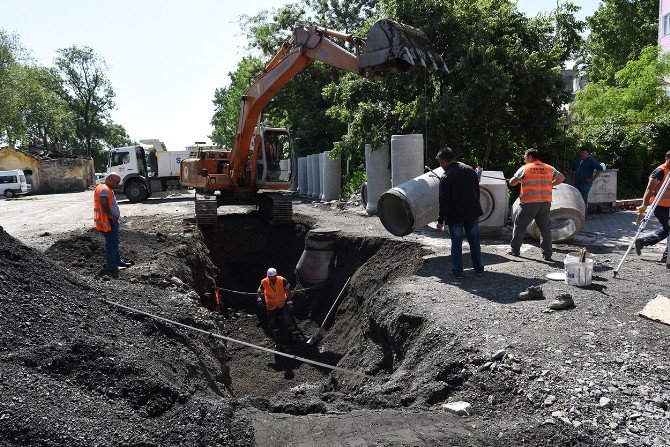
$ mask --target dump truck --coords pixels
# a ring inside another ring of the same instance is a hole
[[[260,210],[272,224],[292,223],[292,205],[289,197],[275,192],[289,189],[295,177],[295,160],[290,150],[290,139],[285,147],[277,147],[273,140],[279,135],[277,131],[259,124],[263,108],[293,78],[313,61],[319,61],[373,80],[384,80],[392,73],[405,72],[422,66],[447,71],[446,64],[422,31],[413,27],[385,19],[374,23],[366,39],[317,26],[299,26],[294,28],[291,39],[284,44],[276,56],[267,64],[242,97],[235,140],[232,150],[197,151],[180,164],[180,180],[182,185],[195,188],[195,204],[196,218],[199,225],[212,225],[217,223],[217,208],[222,205],[243,204],[258,205]],[[337,39],[353,47],[351,52],[331,39]],[[282,172],[282,164],[289,172]]]
[[[139,142],[144,145],[151,146],[154,150],[147,151],[144,146],[139,145],[114,148],[110,150],[108,162],[107,173],[116,172],[120,174],[121,181],[117,189],[125,195],[130,202],[141,202],[147,199],[154,192],[177,189],[181,187],[179,178],[181,162],[189,157],[192,150],[168,151],[164,143],[157,139],[146,139]]]

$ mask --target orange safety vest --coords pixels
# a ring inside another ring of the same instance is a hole
[[[264,290],[266,310],[274,310],[277,308],[282,308],[285,304],[287,300],[287,296],[284,287],[284,278],[278,275],[275,284],[274,290],[271,285],[268,277],[265,278],[260,282]]]
[[[670,207],[670,184],[664,192],[663,196],[661,198],[658,203],[658,206],[666,207]],[[661,168],[664,172],[663,181],[670,175],[670,169],[665,162],[664,164],[660,165],[657,169]],[[654,201],[656,195],[650,196],[650,203]],[[660,184],[659,187],[660,189]]]
[[[552,191],[553,167],[539,161],[523,165],[524,176],[521,180],[520,203],[548,202],[552,202]]]
[[[106,232],[111,231],[111,223],[107,214],[103,210],[100,200],[100,195],[102,191],[106,189],[108,192],[108,202],[111,206],[114,196],[113,189],[105,184],[100,184],[95,188],[94,195],[94,228],[101,231]]]

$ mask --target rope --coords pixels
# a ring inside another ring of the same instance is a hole
[[[242,295],[252,296],[256,296],[258,292],[248,292],[238,291],[230,289],[218,287],[216,287],[217,290]],[[299,292],[312,290],[321,288],[323,286],[321,285],[317,286],[314,286],[307,288],[294,289],[292,292]]]
[[[319,362],[294,355],[285,353],[268,348],[256,345],[229,337],[217,334],[181,323],[143,311],[115,302],[104,299],[102,300],[109,304],[137,314],[141,314],[156,320],[161,321],[188,329],[193,331],[202,333],[214,338],[222,339],[228,341],[239,344],[259,350],[264,351],[306,363],[354,375],[379,381],[383,379],[377,377],[371,376],[355,371]]]

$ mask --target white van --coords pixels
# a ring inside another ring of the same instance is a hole
[[[23,170],[9,170],[7,171],[0,171],[0,194],[4,194],[5,197],[10,198],[16,197],[18,195],[31,193],[31,187],[27,182]]]

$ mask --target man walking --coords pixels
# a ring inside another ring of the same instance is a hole
[[[670,212],[670,187],[668,187],[660,199],[654,211],[655,216],[661,224],[661,228],[650,234],[635,241],[636,254],[641,255],[642,247],[653,245],[667,238],[670,233],[670,226],[669,222]],[[647,205],[653,202],[660,187],[667,176],[670,175],[670,150],[665,155],[665,163],[657,167],[650,175],[647,187],[644,194],[642,204],[638,209],[638,214],[645,214]],[[663,257],[662,262],[666,262],[668,253],[667,245]]]
[[[103,233],[105,240],[105,273],[117,276],[119,269],[124,269],[133,263],[127,262],[122,259],[119,250],[119,226],[120,210],[115,197],[113,189],[117,187],[121,180],[119,173],[110,173],[105,180],[105,182],[97,186],[94,192],[94,228]]]
[[[282,347],[280,333],[280,329],[287,329],[293,327],[293,310],[292,293],[290,289],[290,285],[286,279],[277,275],[277,271],[274,267],[267,270],[267,276],[263,279],[257,292],[257,303],[259,310],[267,312],[268,322],[275,344],[275,348],[279,349]]]
[[[550,213],[552,198],[552,188],[564,181],[565,177],[550,165],[541,162],[539,150],[532,148],[525,151],[524,157],[525,165],[521,167],[509,181],[510,187],[521,183],[520,202],[520,210],[514,222],[513,235],[508,253],[514,256],[519,256],[524,234],[528,226],[534,219],[540,231],[540,244],[544,261],[552,261],[552,241],[550,225]]]
[[[575,173],[575,186],[580,192],[583,198],[585,205],[585,212],[588,212],[588,196],[593,183],[601,174],[603,170],[603,168],[589,152],[586,148],[580,151],[580,157],[573,163],[573,170]]]
[[[479,218],[483,213],[480,203],[480,192],[477,173],[472,167],[457,161],[451,148],[444,148],[439,151],[436,157],[444,172],[439,185],[439,214],[437,222],[437,230],[442,232],[445,222],[448,227],[451,240],[452,273],[455,278],[461,278],[463,273],[462,256],[462,245],[464,233],[470,246],[471,257],[474,270],[477,275],[482,275],[485,269],[482,262],[478,226]]]

